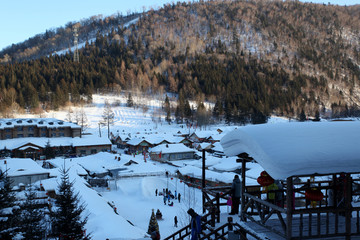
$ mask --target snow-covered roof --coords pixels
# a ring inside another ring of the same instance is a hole
[[[67,122],[58,119],[52,118],[25,118],[19,119],[21,118],[17,119],[0,119],[0,129],[11,128],[21,126],[35,126],[39,127],[56,128],[67,127],[80,129],[81,127],[75,123]]]
[[[216,142],[212,145],[215,146],[211,149],[218,152],[223,152],[223,148],[220,142]]]
[[[4,140],[0,140],[0,149],[5,149],[11,150],[16,149],[30,143],[39,147],[45,148],[46,144],[50,141],[50,146],[72,146],[76,147],[85,146],[108,145],[111,145],[111,141],[108,138],[104,137],[101,138],[93,135],[85,135],[82,137],[74,137],[76,138],[68,137],[60,137],[48,138],[40,137],[20,138],[8,139]]]
[[[144,139],[140,138],[133,138],[128,141],[127,142],[128,145],[136,146],[140,144],[140,143],[144,141],[149,142]]]
[[[195,152],[194,150],[188,147],[181,143],[177,144],[162,144],[157,146],[153,148],[151,148],[150,152],[158,153],[162,152],[162,154],[170,153],[174,153],[191,152]]]
[[[208,149],[212,147],[213,145],[211,143],[203,142],[205,143],[201,143],[198,145],[202,148],[200,149]]]
[[[212,133],[214,132],[208,131],[199,131],[192,133],[191,136],[195,135],[199,138],[204,138],[204,139],[209,137],[214,134]]]
[[[221,143],[224,149],[224,153],[229,156],[234,156],[245,152],[255,159],[274,179],[285,179],[288,177],[297,175],[326,174],[341,172],[360,172],[360,122],[306,122],[304,123],[286,123],[255,125],[251,125],[239,128],[227,134],[222,138]]]
[[[45,169],[44,169],[34,161],[32,159],[26,158],[6,158],[8,159],[4,159],[0,160],[0,170],[3,172],[7,171],[8,176],[10,177],[26,175],[30,175],[45,174],[50,172]]]

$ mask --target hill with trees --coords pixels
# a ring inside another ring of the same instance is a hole
[[[188,117],[187,100],[195,100],[198,104],[199,114],[206,116],[211,113],[215,119],[224,119],[228,122],[263,122],[271,114],[299,117],[303,113],[307,116],[325,115],[330,109],[333,117],[359,115],[360,93],[358,86],[360,78],[360,5],[344,6],[304,3],[297,1],[209,1],[169,4],[158,10],[152,10],[135,15],[111,17],[68,24],[65,30],[69,35],[57,34],[71,40],[70,31],[76,24],[81,32],[97,32],[95,41],[87,41],[80,51],[80,63],[74,62],[70,52],[63,55],[52,54],[54,47],[45,54],[49,42],[47,37],[42,40],[42,44],[25,46],[3,50],[0,54],[3,64],[0,65],[1,111],[5,116],[24,108],[40,112],[44,109],[57,109],[70,101],[75,104],[86,101],[91,103],[91,94],[95,92],[108,92],[119,93],[125,90],[133,93],[150,94],[176,93],[179,97],[175,113],[180,120]],[[205,100],[215,103],[214,109],[206,109],[202,107]],[[43,49],[35,54],[25,54],[37,47]],[[134,24],[124,24],[130,20]],[[103,28],[96,26],[102,22]]]

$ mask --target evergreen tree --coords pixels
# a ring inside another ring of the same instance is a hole
[[[304,110],[303,108],[299,116],[299,121],[303,122],[306,121],[306,116]]]
[[[320,114],[318,109],[315,114],[315,118],[314,121],[320,121]]]
[[[171,121],[171,115],[170,102],[168,97],[167,94],[165,99],[164,106],[164,110],[166,114],[166,119],[165,119],[169,124]]]
[[[63,237],[69,239],[85,239],[84,228],[87,221],[87,217],[82,216],[85,209],[84,204],[80,204],[80,200],[77,192],[75,195],[73,187],[74,182],[70,182],[69,177],[69,169],[65,169],[65,166],[60,170],[61,174],[61,181],[58,187],[58,191],[59,193],[55,203],[56,207],[52,214],[53,232],[54,237]]]
[[[155,232],[159,232],[160,235],[158,223],[156,218],[155,216],[154,209],[152,209],[152,212],[151,217],[149,223],[148,229],[148,233],[150,234],[155,231]]]
[[[185,102],[184,111],[184,115],[188,120],[191,119],[192,115],[192,111],[190,107],[189,101],[187,99]]]
[[[182,118],[181,117],[179,104],[176,108],[175,113],[175,118],[177,123],[182,123]]]
[[[133,107],[134,105],[134,104],[131,93],[128,94],[127,105],[129,107]]]
[[[26,239],[35,239],[33,240],[39,239],[39,240],[43,239],[44,234],[45,230],[45,218],[44,209],[39,208],[39,203],[36,197],[36,193],[30,186],[25,194],[26,198],[24,202],[21,207],[21,212],[20,216],[21,222],[21,228],[22,236]]]
[[[48,140],[45,146],[44,151],[44,155],[46,156],[46,160],[47,159],[55,158],[55,152],[53,148],[52,148],[50,144],[50,140]]]
[[[15,207],[14,209],[16,199],[14,194],[11,190],[11,183],[5,172],[0,170],[0,239],[5,240],[9,239],[13,239],[14,236],[18,230],[17,219],[17,211]]]
[[[253,113],[251,115],[251,123],[254,124],[261,124],[266,123],[268,119],[266,115],[261,112],[261,111],[254,109]]]

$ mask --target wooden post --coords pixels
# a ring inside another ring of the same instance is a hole
[[[350,240],[351,238],[351,224],[352,206],[351,207],[352,198],[351,194],[352,188],[352,179],[349,173],[347,173],[346,176],[346,181],[344,185],[345,189],[345,199],[344,197],[345,203],[345,218],[346,236],[346,240]]]
[[[204,190],[206,185],[205,182],[205,149],[203,149],[202,154],[202,200],[203,212],[204,214],[206,210],[205,207],[205,199]]]
[[[287,187],[286,191],[287,191],[286,197],[287,213],[287,219],[286,234],[286,239],[289,240],[292,238],[292,215],[294,206],[293,201],[294,196],[292,195],[294,194],[293,187],[293,181],[292,177],[288,177],[287,180]]]
[[[220,194],[218,193],[216,193],[216,209],[217,221],[219,224],[220,220]]]
[[[246,167],[246,160],[244,159],[242,159],[241,177],[241,210],[240,214],[241,220],[246,222],[245,212],[245,198],[244,194],[246,189],[246,179],[245,175]]]

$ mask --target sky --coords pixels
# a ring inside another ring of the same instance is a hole
[[[155,8],[160,7],[167,3],[178,2],[175,0],[89,0],[64,0],[60,1],[38,0],[28,1],[30,0],[13,0],[9,1],[2,1],[0,11],[0,50],[12,44],[18,43],[26,40],[31,37],[44,32],[48,29],[54,29],[65,25],[66,23],[88,18],[92,16],[101,14],[107,16],[120,12],[126,15],[128,11],[133,12],[143,11],[144,6],[146,10],[151,7]],[[326,1],[322,0],[301,0],[316,3],[328,3],[342,5],[349,5],[360,4],[360,0],[330,0]]]

